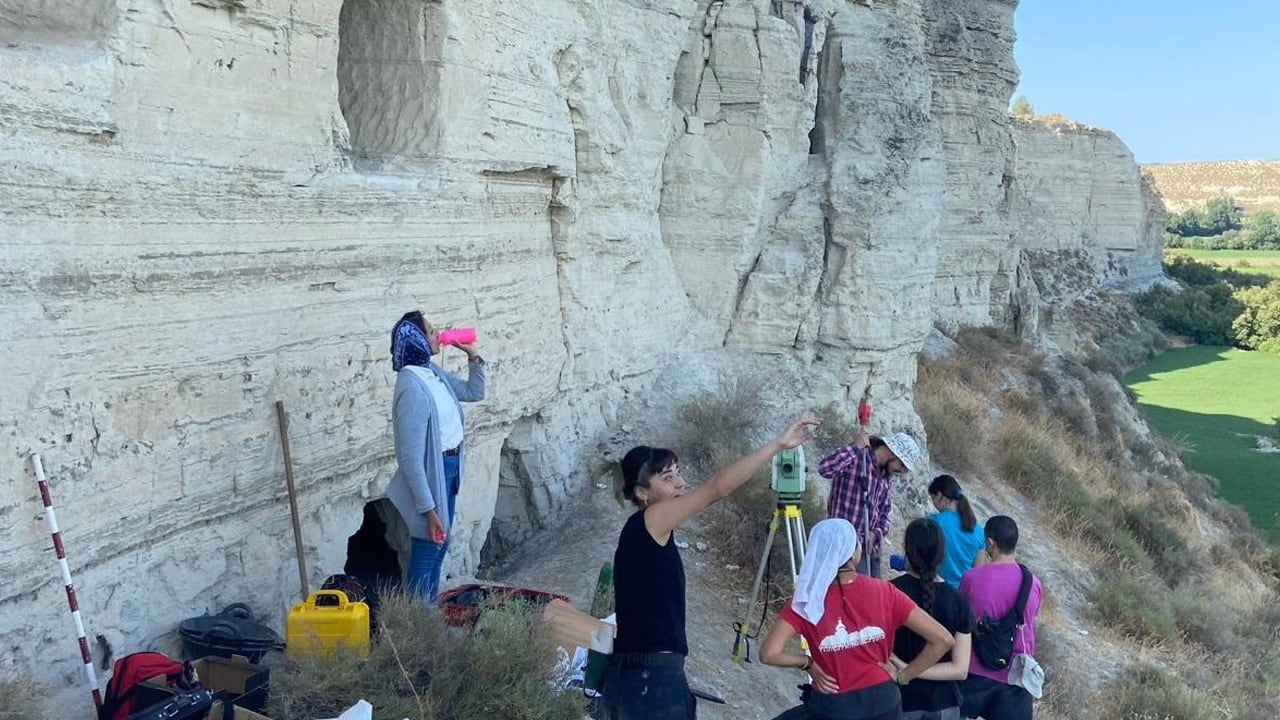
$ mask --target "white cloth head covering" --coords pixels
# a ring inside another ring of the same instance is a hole
[[[858,548],[857,534],[852,524],[843,519],[835,518],[824,520],[816,524],[811,531],[802,565],[796,581],[796,589],[792,604],[795,611],[815,626],[824,614],[826,594],[839,569],[849,561]]]

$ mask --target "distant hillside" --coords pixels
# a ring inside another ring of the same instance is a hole
[[[1180,212],[1194,206],[1203,205],[1207,200],[1224,195],[1233,196],[1247,213],[1265,210],[1280,211],[1280,160],[1262,161],[1232,161],[1149,165],[1141,167],[1143,174],[1150,178],[1170,212]]]

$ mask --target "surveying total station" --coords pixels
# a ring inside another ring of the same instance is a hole
[[[773,459],[771,487],[777,497],[767,536],[743,621],[734,624],[735,636],[732,657],[735,662],[749,661],[749,640],[758,636],[761,627],[752,624],[750,619],[759,600],[772,548],[780,526],[784,526],[788,547],[788,557],[793,589],[799,567],[805,554],[805,526],[801,510],[806,483],[806,468],[803,447],[780,451]]]

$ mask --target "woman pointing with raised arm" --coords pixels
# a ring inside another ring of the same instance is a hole
[[[800,446],[811,439],[820,420],[807,411],[772,441],[716,472],[709,480],[690,492],[680,472],[677,455],[670,450],[641,446],[632,449],[622,458],[623,496],[638,507],[621,531],[614,561],[615,602],[617,633],[603,690],[609,720],[693,720],[695,704],[683,669],[688,649],[685,630],[685,579],[683,565],[672,534],[684,523],[742,486],[778,452]]]

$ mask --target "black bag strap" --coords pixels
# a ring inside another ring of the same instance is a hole
[[[1022,576],[1022,580],[1017,600],[1012,612],[1016,620],[1016,625],[1020,627],[1024,624],[1025,609],[1028,600],[1033,578],[1032,574],[1025,565],[1018,563]]]

